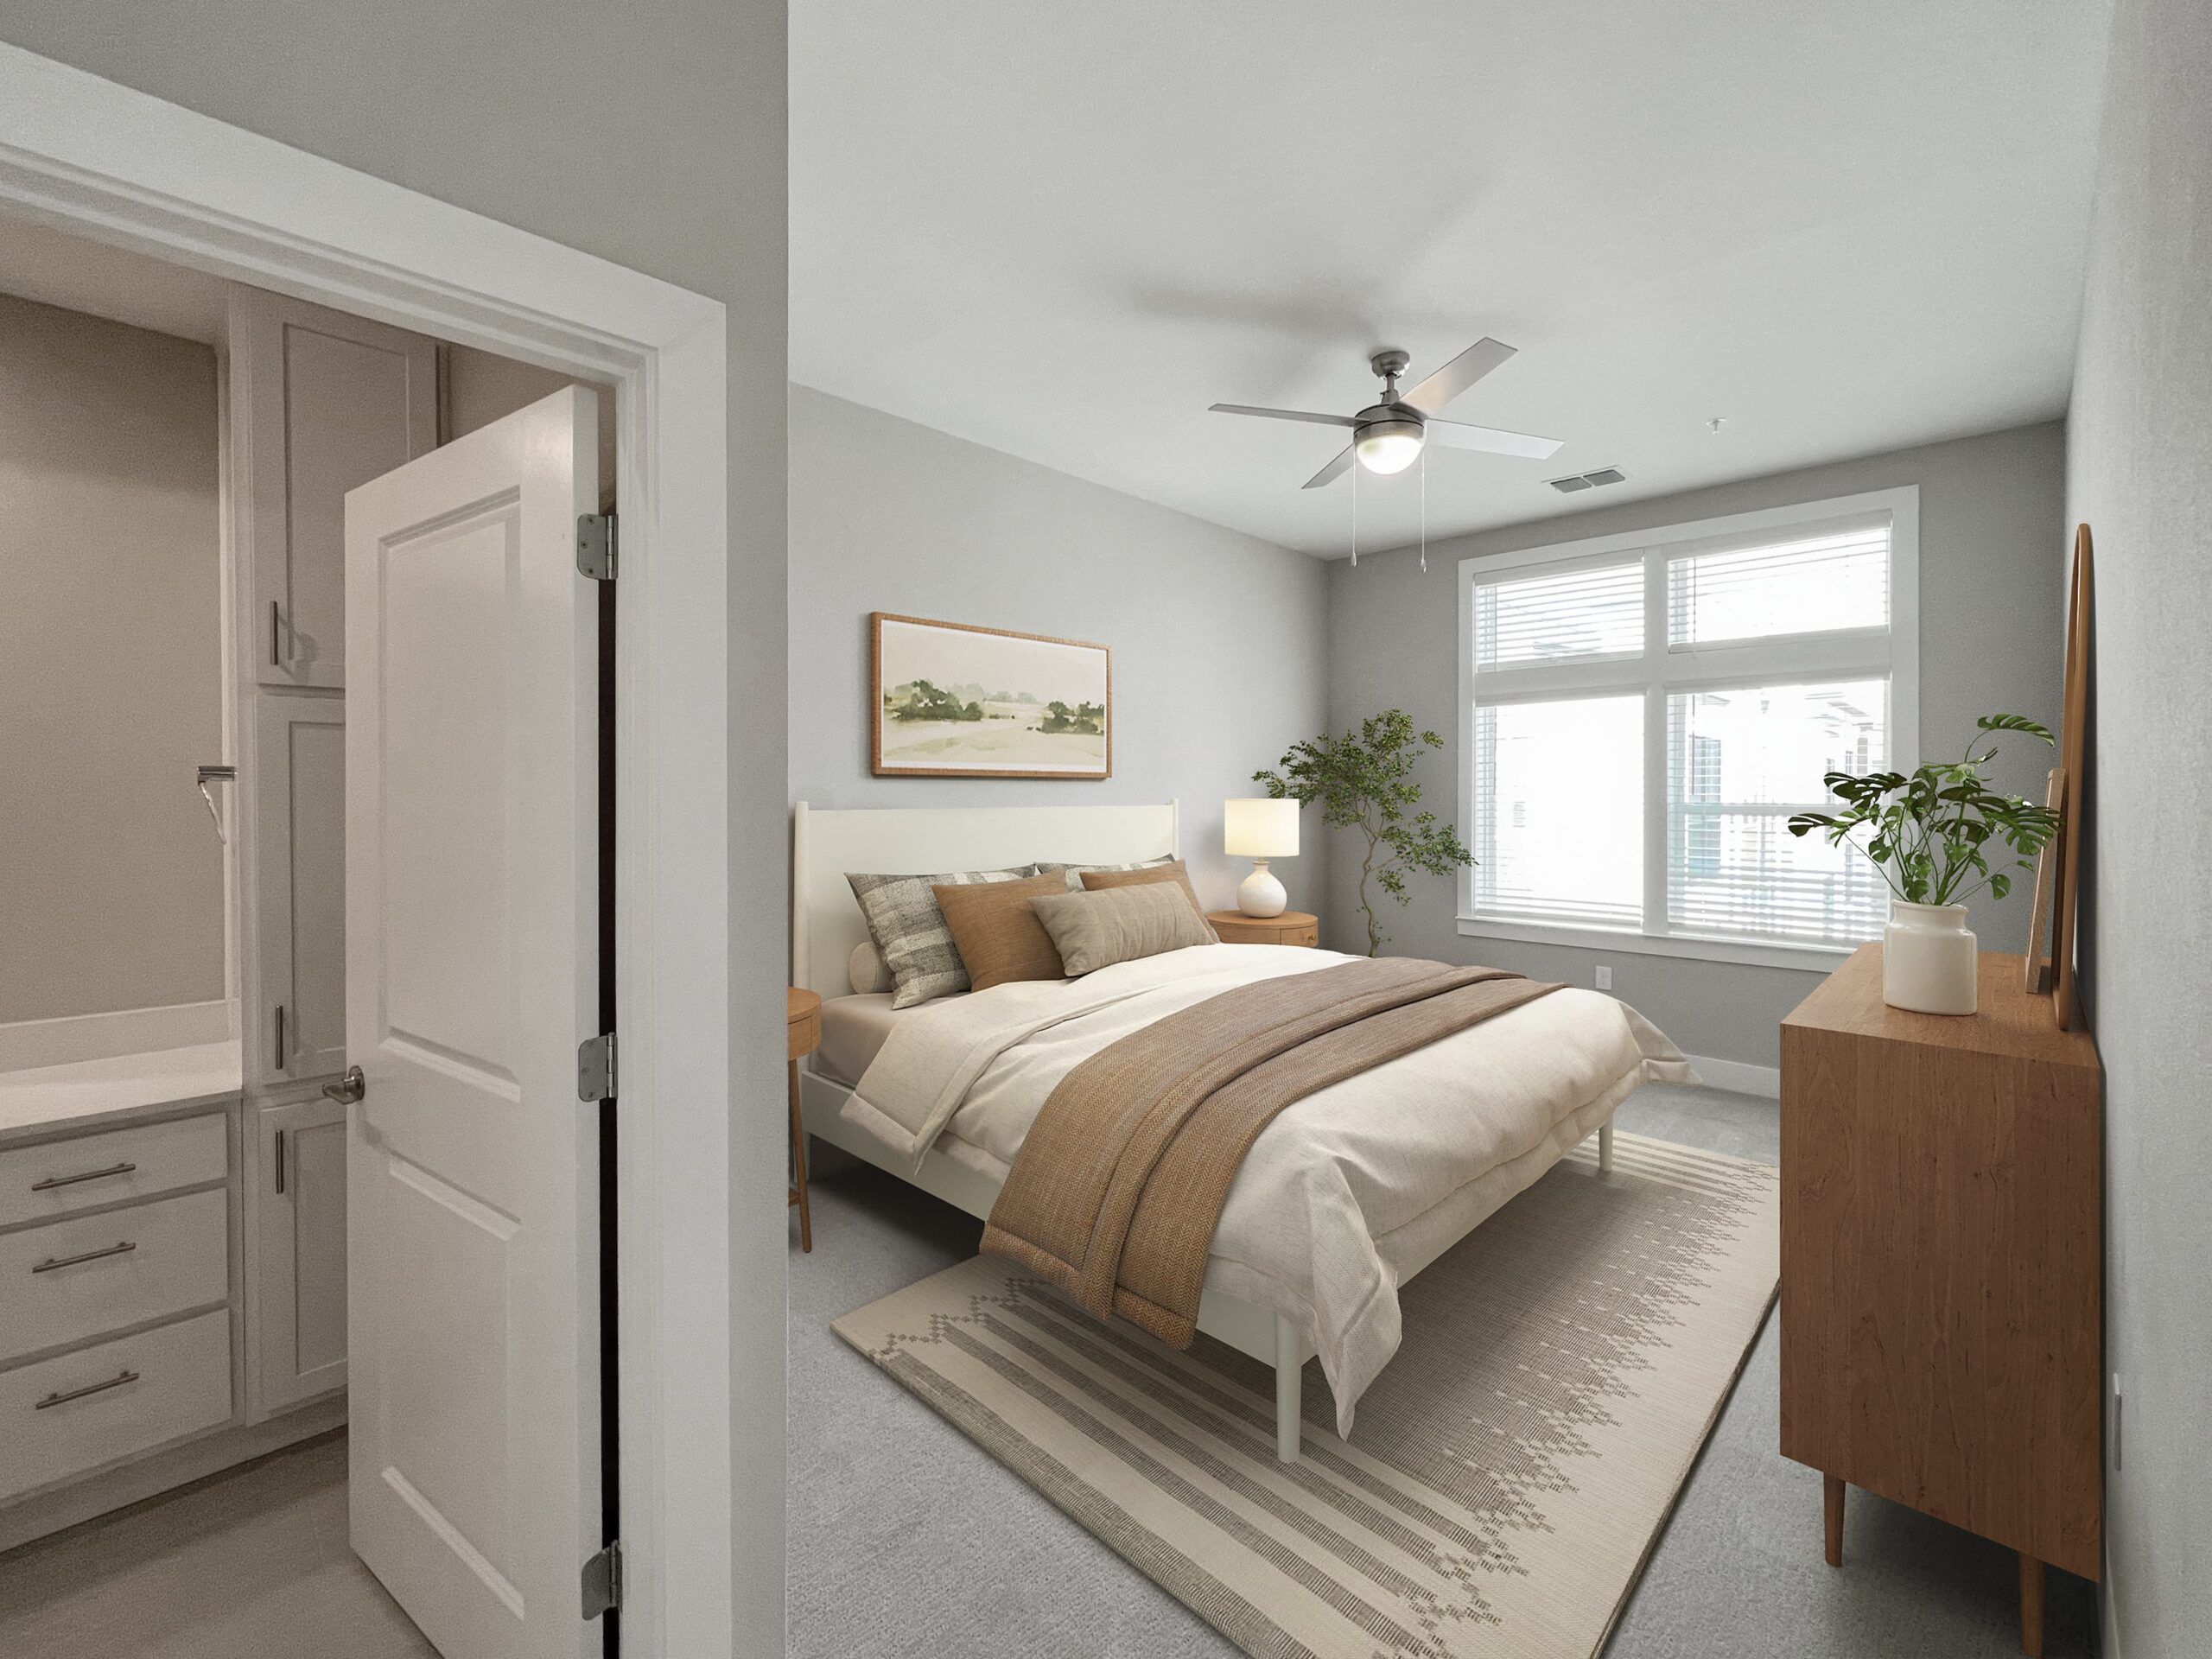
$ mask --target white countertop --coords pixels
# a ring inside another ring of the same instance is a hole
[[[0,1136],[75,1126],[93,1127],[97,1120],[152,1108],[205,1103],[238,1095],[241,1085],[239,1045],[233,1040],[0,1073]]]

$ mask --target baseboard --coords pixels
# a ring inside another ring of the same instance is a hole
[[[347,1395],[342,1391],[257,1424],[225,1428],[0,1510],[0,1552],[3,1552],[337,1428],[347,1421]]]
[[[15,1071],[225,1041],[237,1038],[238,1014],[235,1001],[213,1001],[0,1024],[0,1071]]]
[[[1703,1084],[1707,1086],[1778,1100],[1780,1093],[1780,1069],[1724,1059],[1691,1055],[1687,1057]]]

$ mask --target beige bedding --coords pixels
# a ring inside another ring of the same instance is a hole
[[[1205,1286],[1288,1316],[1317,1348],[1337,1401],[1339,1429],[1349,1433],[1357,1400],[1399,1345],[1397,1284],[1536,1179],[1643,1081],[1691,1081],[1684,1058],[1649,1022],[1611,998],[1569,988],[1306,1096],[1277,1116],[1253,1145],[1229,1192],[1206,1266]],[[938,1140],[956,1160],[1003,1179],[1046,1098],[1075,1065],[1132,1031],[1239,984],[1346,962],[1337,953],[1273,946],[1206,945],[1117,965],[1075,981],[1018,982],[909,1010],[897,1022],[842,1109],[844,1116],[916,1163]]]

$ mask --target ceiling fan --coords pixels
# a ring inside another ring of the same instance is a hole
[[[1541,460],[1555,453],[1564,441],[1440,419],[1436,412],[1515,355],[1516,349],[1484,337],[1402,395],[1396,383],[1410,364],[1408,353],[1398,349],[1380,350],[1370,358],[1371,371],[1385,382],[1381,400],[1350,416],[1219,403],[1209,406],[1212,411],[1350,428],[1353,442],[1302,486],[1308,489],[1326,486],[1348,470],[1355,458],[1371,472],[1386,474],[1403,471],[1419,456],[1427,441],[1461,448]]]

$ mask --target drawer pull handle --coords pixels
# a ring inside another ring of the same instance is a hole
[[[105,1167],[66,1176],[50,1177],[31,1184],[32,1192],[41,1192],[61,1188],[88,1181],[123,1175],[134,1172],[137,1166],[135,1162],[124,1161]]]
[[[124,1241],[107,1247],[60,1258],[50,1257],[33,1266],[30,1271],[35,1274],[48,1273],[68,1267],[135,1252],[137,1247],[135,1242]]]
[[[52,1393],[35,1402],[34,1410],[43,1410],[127,1385],[140,1380],[140,1373],[126,1369],[112,1378],[70,1390]]]

